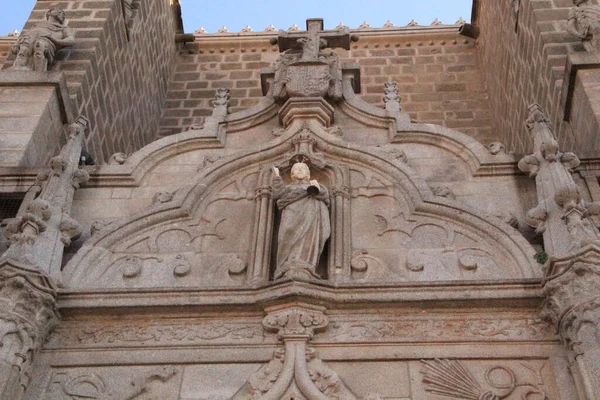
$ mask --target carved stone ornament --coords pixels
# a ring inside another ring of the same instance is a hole
[[[357,400],[356,396],[347,388],[339,376],[322,361],[317,358],[315,350],[307,346],[308,342],[316,331],[324,329],[328,323],[327,317],[323,314],[324,308],[305,304],[296,303],[267,309],[268,316],[262,321],[265,329],[277,332],[284,343],[283,347],[276,350],[272,360],[253,375],[239,391],[233,396],[232,400],[274,399],[341,400]]]
[[[538,205],[527,212],[526,221],[539,234],[543,234],[545,249],[548,254],[559,257],[569,252],[574,251],[589,243],[600,239],[600,233],[589,217],[600,210],[596,203],[588,204],[583,201],[578,188],[571,175],[572,169],[578,166],[580,162],[576,155],[572,153],[563,153],[559,151],[558,144],[551,129],[549,120],[543,113],[539,105],[534,104],[529,107],[530,116],[527,120],[527,125],[533,139],[535,152],[521,159],[518,165],[520,169],[535,178],[538,195]]]
[[[270,94],[278,101],[284,101],[291,97],[319,97],[328,98],[334,101],[339,101],[342,97],[342,66],[338,55],[332,52],[322,52],[321,49],[341,47],[348,50],[351,41],[358,41],[357,37],[350,35],[348,28],[332,31],[323,31],[323,19],[307,19],[307,32],[300,32],[280,31],[278,38],[273,40],[273,44],[278,43],[280,52],[286,52],[280,56],[276,63],[274,72],[265,72],[274,76],[270,90]]]
[[[513,394],[518,394],[516,398],[536,400],[549,400],[546,394],[535,385],[519,383],[514,373],[510,368],[499,365],[488,368],[484,374],[485,382],[479,382],[467,368],[459,360],[436,359],[432,360],[422,360],[422,367],[421,371],[426,392],[443,397],[467,400],[498,400],[507,398]]]
[[[0,399],[16,399],[21,397],[30,380],[30,374],[33,360],[49,332],[58,320],[58,312],[55,304],[57,287],[52,280],[41,273],[32,269],[3,259],[0,263]]]
[[[319,279],[316,269],[322,252],[331,232],[329,212],[328,208],[330,201],[328,188],[314,180],[310,180],[310,170],[307,164],[300,162],[295,162],[291,168],[291,182],[286,185],[280,176],[278,168],[273,167],[273,196],[281,213],[278,235],[275,279],[284,278],[304,280]]]
[[[12,68],[16,70],[24,70],[47,71],[52,65],[59,50],[74,45],[74,35],[65,24],[65,13],[61,8],[53,7],[46,14],[46,21],[38,23],[32,28],[23,32],[12,49],[13,54],[16,54],[16,58]]]
[[[600,5],[593,4],[588,0],[572,0],[575,7],[570,10],[567,21],[567,31],[581,39],[584,47],[587,51],[594,52],[600,51]]]
[[[402,111],[401,103],[401,98],[398,91],[398,87],[396,82],[388,82],[384,84],[384,92],[383,100],[385,105],[385,109],[390,112],[398,112]]]
[[[563,344],[570,350],[569,356],[574,367],[572,370],[576,381],[581,390],[586,393],[586,398],[593,398],[600,389],[600,378],[596,372],[600,367],[600,341],[598,333],[600,329],[600,246],[596,243],[591,243],[575,252],[559,258],[551,258],[544,287],[544,293],[547,297],[542,314],[542,316],[556,325],[559,336]]]
[[[129,400],[172,399],[174,387],[170,382],[174,382],[176,377],[180,372],[179,368],[169,365],[157,367],[143,372],[138,372],[129,382],[125,389],[117,389],[112,385],[105,383],[111,381],[103,374],[98,375],[93,373],[80,375],[62,372],[57,372],[52,376],[48,399],[87,399],[110,400]],[[124,379],[121,375],[118,379]]]
[[[489,151],[492,155],[505,154],[507,154],[506,149],[504,144],[500,142],[493,142],[489,144],[488,143],[487,147]]]
[[[111,165],[121,165],[125,163],[128,157],[127,154],[123,153],[114,153],[110,158],[108,164]]]
[[[82,173],[78,166],[84,136],[88,126],[88,120],[81,117],[69,127],[69,138],[59,155],[52,160],[47,178],[40,181],[42,189],[38,197],[28,204],[25,211],[9,221],[5,233],[11,244],[0,260],[0,399],[20,399],[29,381],[29,373],[32,361],[58,317],[56,306],[56,285],[49,276],[60,276],[63,249],[81,234],[81,227],[69,214],[74,192],[88,177],[87,173]]]
[[[180,190],[171,202],[146,208],[137,215],[120,219],[94,234],[64,268],[70,285],[83,288],[137,288],[164,287],[167,283],[176,287],[195,287],[263,285],[273,280],[277,266],[277,227],[279,223],[272,182],[274,164],[285,178],[294,163],[301,161],[308,165],[311,173],[329,193],[328,215],[332,234],[326,248],[313,247],[328,254],[319,257],[318,267],[311,260],[310,267],[300,269],[305,276],[318,279],[310,273],[312,267],[323,283],[360,281],[416,281],[487,280],[533,278],[541,276],[541,269],[532,256],[536,253],[529,243],[496,218],[449,199],[434,198],[427,185],[403,161],[403,153],[391,154],[385,149],[406,147],[394,144],[384,148],[358,146],[333,137],[315,120],[301,124],[297,121],[268,146],[262,146],[228,155],[199,171],[195,181]],[[124,279],[120,259],[141,254],[164,258],[164,262],[144,261],[140,275]],[[173,273],[174,256],[183,254],[193,267],[183,278]],[[368,252],[353,260],[354,253],[363,249]],[[353,238],[341,232],[357,232]],[[219,254],[210,254],[213,248],[220,248]],[[491,157],[481,144],[480,151]],[[361,223],[350,224],[355,216]],[[405,204],[415,204],[412,211]]]

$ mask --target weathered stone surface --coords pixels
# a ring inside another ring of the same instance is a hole
[[[64,89],[47,88],[39,71],[6,71],[0,75],[1,129],[12,126],[17,132],[0,132],[2,149],[30,144],[22,131],[48,108],[59,111],[63,141],[54,140],[55,150],[32,168],[0,168],[0,191],[26,193],[18,212],[1,226],[11,243],[0,264],[0,341],[0,389],[5,397],[31,399],[171,399],[175,400],[302,399],[556,399],[594,398],[598,391],[597,290],[600,169],[595,159],[594,69],[577,71],[573,93],[572,125],[554,126],[562,113],[559,92],[566,51],[590,55],[566,30],[569,1],[474,2],[474,22],[482,33],[477,41],[457,34],[459,24],[397,27],[391,21],[376,29],[365,23],[353,31],[344,26],[325,32],[319,20],[310,20],[306,30],[228,33],[194,35],[198,43],[186,43],[178,15],[180,2],[103,1],[61,1],[77,41],[71,49],[59,53],[55,65],[66,73]],[[68,130],[63,126],[82,110],[91,110],[89,126],[83,118]],[[524,128],[525,100],[543,103],[549,115],[532,106]],[[45,17],[40,3],[26,28]],[[98,165],[78,167],[77,162],[92,155]],[[72,112],[53,98],[72,99]],[[277,34],[282,55],[268,43]],[[351,44],[351,33],[361,33],[361,42]]]
[[[20,35],[12,51],[17,56],[11,69],[20,70],[48,71],[51,68],[56,56],[56,53],[63,48],[75,45],[75,39],[72,32],[65,24],[66,14],[61,8],[54,7],[46,12],[46,21],[37,24],[32,28],[27,30]]]

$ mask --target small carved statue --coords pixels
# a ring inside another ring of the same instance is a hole
[[[570,10],[567,22],[567,31],[572,34],[580,38],[583,42],[584,47],[588,51],[600,51],[600,5],[590,5],[588,0],[573,0],[573,4],[576,6]]]
[[[293,165],[291,169],[291,183],[285,186],[277,168],[273,167],[273,178],[272,185],[276,202],[281,214],[278,236],[278,242],[275,278],[287,277],[303,279],[320,278],[315,271],[325,244],[330,235],[330,224],[328,208],[329,204],[329,196],[327,188],[314,180],[310,180],[310,171],[307,164],[299,162]]]
[[[14,63],[12,69],[23,70],[47,71],[54,61],[57,51],[65,47],[74,45],[74,36],[68,27],[64,25],[65,19],[65,13],[61,8],[52,7],[46,14],[46,21],[38,23],[32,28],[22,33],[17,42],[12,49],[13,54],[17,55]]]

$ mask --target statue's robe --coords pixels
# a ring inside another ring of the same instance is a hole
[[[575,7],[570,10],[568,18],[568,31],[573,34],[582,38],[587,38],[592,35],[598,33],[600,30],[600,6],[593,5],[595,6]]]
[[[285,273],[292,269],[297,270],[303,269],[308,271],[310,275],[317,278],[315,271],[325,244],[330,235],[330,222],[328,209],[329,201],[329,195],[326,187],[321,186],[318,195],[309,195],[306,190],[311,184],[302,182],[296,182],[285,185],[280,177],[275,177],[273,182],[274,196],[281,214],[278,236],[278,242],[275,279],[282,277]]]

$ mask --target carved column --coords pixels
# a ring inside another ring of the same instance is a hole
[[[350,217],[351,217],[349,185],[348,179],[349,173],[347,167],[337,165],[334,166],[335,176],[335,185],[331,189],[331,229],[329,267],[328,275],[330,280],[335,281],[346,280],[350,278],[351,273],[350,269],[351,257],[352,252],[350,247],[351,239]]]
[[[600,244],[594,243],[564,257],[552,259],[545,283],[544,292],[547,297],[543,312],[543,316],[557,325],[560,338],[569,350],[570,365],[581,398],[590,399],[600,399]]]
[[[542,316],[556,324],[560,338],[570,351],[571,370],[575,378],[581,398],[598,399],[600,389],[600,234],[589,217],[600,212],[600,203],[586,204],[581,198],[578,187],[571,176],[571,169],[579,165],[579,159],[572,153],[561,153],[549,125],[549,121],[538,105],[534,104],[529,108],[530,114],[526,124],[533,138],[535,152],[519,161],[519,168],[535,177],[539,204],[527,213],[527,221],[539,233],[543,233],[545,249],[550,258],[544,281],[544,292],[547,297]]]
[[[87,118],[79,118],[69,129],[69,139],[59,156],[52,158],[50,170],[38,177],[42,188],[40,195],[27,205],[26,210],[8,223],[5,234],[12,244],[0,259],[0,399],[20,400],[29,382],[29,375],[35,355],[42,345],[46,336],[59,317],[56,307],[56,286],[51,276],[59,278],[63,251],[64,247],[70,245],[72,239],[81,233],[81,227],[69,215],[75,188],[88,179],[88,174],[78,167],[84,137],[88,124]]]
[[[271,175],[270,168],[263,168],[259,177],[259,187],[255,192],[254,227],[252,250],[248,278],[254,283],[260,283],[268,281],[269,277],[269,273],[271,250],[271,246],[273,238],[273,221],[274,213],[272,197],[272,189],[270,185]]]

